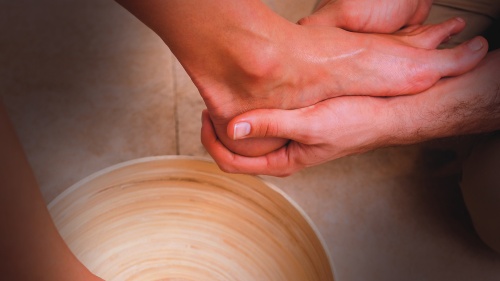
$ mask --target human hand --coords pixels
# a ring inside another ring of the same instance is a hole
[[[235,142],[225,135],[228,120],[237,114],[256,108],[279,108],[286,109],[307,106],[332,97],[346,95],[360,95],[387,96],[418,93],[430,87],[443,76],[459,75],[469,70],[485,55],[487,42],[479,37],[473,42],[483,46],[477,51],[470,48],[474,44],[464,44],[454,49],[444,50],[433,49],[450,35],[459,32],[465,24],[455,18],[438,25],[416,26],[408,27],[393,35],[362,34],[347,32],[341,29],[320,27],[297,27],[296,33],[291,33],[286,41],[280,42],[267,53],[257,56],[247,56],[253,61],[246,61],[239,65],[231,65],[221,68],[225,71],[219,74],[201,75],[204,80],[192,76],[207,106],[220,139],[230,150],[246,156],[262,155],[283,145],[285,140],[273,139],[257,139]],[[245,67],[257,63],[262,71],[251,76],[244,72]]]
[[[464,21],[450,20],[438,25],[410,27],[394,35],[360,34],[346,31],[341,28],[293,24],[278,16],[258,0],[232,1],[227,0],[201,1],[194,0],[174,1],[152,0],[147,1],[131,0],[118,0],[148,25],[164,40],[186,70],[198,89],[206,104],[220,140],[232,151],[245,155],[262,155],[282,146],[287,141],[282,139],[255,139],[236,142],[226,135],[227,124],[231,118],[246,111],[258,108],[277,108],[288,109],[304,107],[332,97],[346,95],[370,95],[385,96],[417,93],[431,86],[442,77],[458,75],[472,69],[486,53],[487,45],[484,39],[477,39],[471,44],[464,44],[448,50],[435,50],[436,46],[449,36],[463,29]]]
[[[262,174],[277,176],[287,176],[305,167],[317,165],[338,158],[348,155],[365,152],[378,146],[383,146],[387,140],[385,133],[387,123],[383,122],[385,113],[382,109],[383,99],[374,97],[348,96],[329,99],[308,107],[292,110],[268,109],[256,109],[238,116],[229,123],[227,134],[234,136],[237,141],[248,141],[255,137],[277,137],[290,140],[287,144],[276,150],[265,155],[254,157],[248,157],[237,154],[226,148],[215,132],[215,128],[207,111],[203,111],[201,137],[203,145],[222,170],[233,173]],[[245,125],[250,127],[250,131],[246,136],[238,137],[236,125],[240,126]]]
[[[489,54],[474,70],[461,76],[441,80],[435,86],[420,94],[388,98],[366,97],[339,97],[323,101],[315,105],[295,110],[261,109],[250,111],[236,117],[229,122],[227,134],[237,139],[250,139],[254,137],[277,137],[291,139],[288,144],[277,150],[259,157],[245,157],[231,152],[218,139],[207,112],[203,113],[202,141],[205,147],[223,171],[238,173],[261,174],[285,176],[306,167],[315,165],[344,156],[363,152],[386,146],[410,144],[437,138],[459,135],[493,131],[500,129],[500,50]],[[247,135],[240,136],[234,125],[246,123],[251,127]]]
[[[407,25],[415,25],[423,23],[427,17],[433,0],[322,0],[316,7],[314,12],[310,15],[299,20],[299,24],[306,25],[336,26],[347,30],[359,32],[392,33]]]

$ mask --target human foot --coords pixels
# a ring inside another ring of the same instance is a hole
[[[436,46],[451,35],[461,31],[464,26],[463,21],[453,19],[439,25],[414,26],[404,29],[393,35],[367,34],[357,34],[335,28],[295,26],[297,33],[286,37],[289,44],[282,43],[280,48],[266,47],[256,48],[257,53],[245,54],[238,71],[228,68],[226,73],[216,77],[209,75],[194,75],[193,79],[206,103],[219,138],[230,150],[246,156],[262,155],[283,145],[287,141],[276,139],[258,139],[234,141],[226,133],[227,120],[236,114],[257,108],[273,108],[292,109],[310,105],[332,97],[347,95],[389,96],[418,93],[430,87],[443,76],[458,75],[473,68],[485,54],[487,49],[487,42],[480,38],[451,50],[433,50]],[[240,70],[253,65],[257,71],[244,73]]]
[[[288,144],[275,151],[259,157],[246,157],[233,153],[224,146],[217,137],[207,112],[204,114],[202,133],[203,144],[221,168],[228,172],[286,176],[308,166],[317,165],[330,160],[387,146],[411,144],[437,138],[494,131],[500,129],[500,50],[491,53],[472,71],[461,76],[440,80],[436,85],[420,94],[385,98],[355,96],[332,98],[308,107],[293,110],[267,109],[252,110],[236,117],[229,123],[228,130],[230,135],[234,135],[234,125],[245,123],[251,128],[247,134],[236,137],[248,139],[255,137],[278,137],[292,140]]]
[[[429,87],[442,77],[461,74],[473,68],[486,53],[486,42],[481,38],[473,46],[481,48],[470,49],[467,44],[448,50],[434,50],[435,46],[450,35],[459,32],[464,26],[463,22],[452,20],[429,28],[417,27],[410,31],[393,35],[359,34],[332,27],[304,26],[293,24],[276,15],[259,0],[243,0],[239,1],[223,0],[206,1],[192,0],[151,0],[147,1],[131,0],[118,0],[156,32],[163,39],[185,68],[199,90],[206,104],[221,141],[231,150],[244,155],[260,155],[282,146],[286,140],[256,140],[235,142],[226,133],[226,126],[231,117],[256,108],[284,108],[289,109],[307,106],[332,97],[346,95],[369,95],[384,96],[417,93]]]

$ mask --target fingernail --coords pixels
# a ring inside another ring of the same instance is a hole
[[[479,51],[483,46],[483,42],[479,39],[481,38],[476,38],[469,42],[468,43],[468,47],[473,51]]]
[[[235,140],[243,138],[249,134],[251,130],[251,126],[249,123],[245,122],[239,122],[234,125],[234,129],[233,138]]]
[[[465,22],[465,20],[464,19],[460,17],[456,17],[455,19],[460,22]]]

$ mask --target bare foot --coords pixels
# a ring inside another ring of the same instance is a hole
[[[347,95],[389,96],[416,93],[427,89],[442,77],[457,75],[472,69],[486,53],[488,43],[483,39],[477,39],[471,44],[465,44],[449,50],[434,50],[440,42],[463,29],[465,22],[454,19],[438,25],[418,27],[411,27],[393,35],[361,34],[349,32],[339,28],[293,24],[278,16],[259,0],[231,1],[227,0],[201,1],[193,0],[175,1],[153,0],[144,1],[132,0],[117,0],[159,34],[182,64],[199,90],[207,106],[219,137],[228,148],[243,155],[260,155],[280,147],[286,140],[275,139],[235,141],[226,132],[227,123],[234,116],[256,108],[275,108],[290,109],[308,106],[332,97]]]
[[[229,149],[239,154],[249,156],[263,155],[283,145],[287,140],[273,139],[258,139],[233,141],[233,136],[226,133],[227,124],[231,117],[249,110],[259,108],[271,108],[292,109],[307,106],[332,97],[347,95],[389,96],[418,93],[430,87],[442,77],[459,75],[473,68],[487,52],[487,43],[483,38],[479,38],[450,50],[435,50],[434,48],[444,40],[463,29],[465,22],[453,19],[438,25],[420,26],[409,27],[393,35],[365,34],[352,33],[338,28],[293,26],[289,31],[277,34],[270,43],[270,38],[256,40],[244,46],[235,42],[233,47],[225,50],[226,58],[231,58],[229,66],[220,67],[208,74],[205,69],[198,69],[199,65],[186,66],[206,103],[219,138]]]
[[[259,157],[245,157],[229,151],[218,139],[206,112],[203,119],[202,138],[203,144],[222,169],[228,172],[286,176],[305,167],[316,165],[341,157],[387,146],[410,144],[438,138],[495,131],[500,128],[500,51],[494,51],[489,54],[475,69],[461,76],[440,80],[436,85],[420,94],[394,97],[386,99],[356,96],[332,98],[311,106],[294,110],[266,109],[252,110],[234,118],[229,124],[229,133],[233,134],[235,124],[247,123],[251,128],[250,133],[240,138],[267,137],[279,137],[291,140],[288,144],[275,151]]]

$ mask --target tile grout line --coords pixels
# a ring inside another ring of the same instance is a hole
[[[171,53],[172,61],[172,77],[173,81],[174,101],[174,110],[175,138],[175,145],[176,155],[180,155],[180,143],[179,128],[178,101],[178,85],[176,77],[176,57],[172,54]]]

